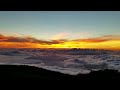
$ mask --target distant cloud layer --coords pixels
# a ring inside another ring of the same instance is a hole
[[[119,50],[120,44],[120,36],[118,35],[107,35],[99,37],[84,39],[77,39],[73,40],[61,39],[61,37],[63,37],[68,33],[61,33],[61,34],[53,36],[52,38],[53,39],[48,41],[44,40],[40,40],[33,37],[26,37],[28,36],[24,37],[8,36],[0,34],[0,47],[10,47],[11,44],[11,48],[13,43],[13,46],[16,46],[16,48],[19,47],[17,48],[22,47],[20,48],[25,47],[27,48],[29,46],[30,49],[31,45],[34,47],[34,46],[40,48],[44,47],[47,48],[72,48],[76,47],[80,48],[84,47],[82,48],[101,48],[99,47],[106,48],[118,48]],[[7,45],[8,44],[10,45]],[[24,46],[25,45],[27,46]]]

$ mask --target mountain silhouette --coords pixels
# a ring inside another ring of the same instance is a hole
[[[0,80],[5,79],[3,80],[8,79],[9,81],[9,79],[13,80],[14,79],[30,79],[45,80],[78,80],[76,81],[83,80],[113,80],[117,79],[115,80],[120,80],[120,73],[116,70],[106,70],[108,69],[96,71],[91,71],[91,73],[87,74],[86,74],[70,75],[61,73],[59,72],[52,71],[36,67],[32,66],[18,65],[0,65]]]

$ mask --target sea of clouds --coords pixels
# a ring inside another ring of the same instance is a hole
[[[111,69],[115,69],[120,70],[120,51],[105,51],[87,50],[51,50],[33,49],[0,49],[0,64],[15,65],[25,65],[34,66],[42,68],[49,70],[55,71],[68,74],[75,75],[81,73],[88,73],[92,70],[98,70]]]

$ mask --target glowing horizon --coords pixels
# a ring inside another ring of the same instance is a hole
[[[0,35],[0,48],[76,48],[91,49],[105,49],[116,50],[120,50],[120,36],[118,35],[109,35],[98,37],[83,39],[68,40],[66,39],[60,39],[45,41],[47,40],[40,40],[33,37],[27,37],[29,36],[23,37],[10,36],[4,35]]]

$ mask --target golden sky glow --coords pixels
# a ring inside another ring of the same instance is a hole
[[[120,36],[116,35],[108,35],[94,38],[84,39],[68,40],[53,40],[47,41],[43,40],[39,40],[35,38],[31,37],[18,37],[10,36],[0,35],[0,48],[87,48],[102,49],[112,49],[114,50],[119,49],[120,51]],[[59,34],[58,38],[60,36]]]

